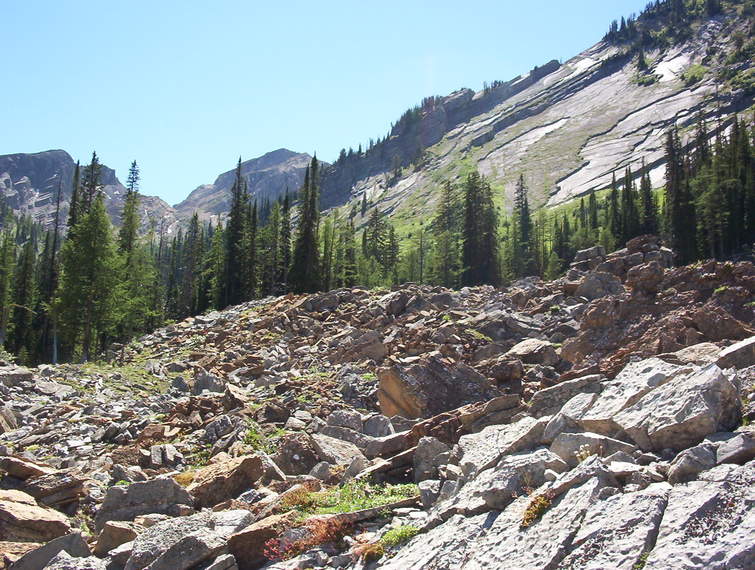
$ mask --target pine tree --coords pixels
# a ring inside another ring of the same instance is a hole
[[[289,272],[291,265],[292,252],[291,243],[292,234],[291,229],[290,200],[288,192],[286,192],[281,211],[280,234],[279,249],[280,247],[279,260],[278,283],[280,284],[283,291],[288,290]]]
[[[12,320],[13,326],[11,340],[12,351],[18,354],[23,348],[27,352],[33,349],[33,329],[34,309],[36,292],[35,275],[36,244],[30,237],[23,246],[15,273]]]
[[[516,277],[534,274],[535,270],[535,262],[533,254],[532,231],[532,220],[529,207],[526,184],[525,186],[523,175],[519,176],[515,190],[513,212],[513,269]]]
[[[58,321],[65,336],[70,352],[74,352],[80,343],[81,360],[87,361],[98,346],[98,341],[104,340],[112,329],[117,279],[117,255],[110,224],[101,194],[97,194],[89,211],[78,220],[74,234],[65,242],[61,251],[62,272],[55,307]]]
[[[80,163],[77,161],[74,172],[74,175],[72,183],[72,193],[69,208],[69,215],[67,225],[69,231],[76,225],[79,215],[81,195],[80,194]]]
[[[621,194],[621,242],[625,243],[640,234],[640,217],[635,197],[636,193],[633,182],[631,168],[627,167],[625,171],[624,181]]]
[[[243,301],[246,290],[244,279],[246,275],[246,257],[244,249],[244,240],[248,216],[247,211],[248,197],[246,187],[246,183],[241,174],[241,159],[239,158],[236,169],[235,177],[231,192],[231,206],[225,232],[226,241],[224,258],[225,262],[225,269],[223,277],[224,293],[222,304],[225,306],[238,304]]]
[[[16,247],[11,228],[6,226],[5,230],[2,235],[2,240],[0,243],[0,348],[6,343],[10,324],[13,294],[13,277],[15,269],[16,255]]]
[[[462,284],[467,286],[487,283],[497,285],[500,281],[499,248],[497,236],[497,213],[492,198],[492,191],[488,182],[475,171],[468,175],[464,185],[464,223],[462,233],[462,259],[463,269],[461,279]]]
[[[127,192],[125,197],[121,219],[121,227],[119,231],[119,241],[118,239],[119,250],[129,258],[133,250],[136,242],[140,222],[139,215],[139,170],[136,161],[132,161],[127,182]]]
[[[610,251],[621,242],[623,236],[622,215],[619,199],[619,193],[615,173],[615,171],[612,176],[612,181],[610,190],[606,224],[606,228],[610,243],[607,248]]]
[[[318,164],[315,156],[305,174],[305,179],[301,194],[301,213],[289,276],[290,285],[295,292],[314,292],[320,289],[322,280],[318,247],[319,221],[319,211],[318,200],[319,196],[318,177]]]
[[[645,234],[658,234],[658,229],[657,208],[653,194],[650,177],[643,160],[643,174],[641,178],[640,189],[640,208],[641,232]]]
[[[102,167],[96,152],[93,152],[90,164],[85,167],[82,178],[81,191],[81,195],[77,207],[78,210],[76,214],[78,216],[88,213],[92,206],[96,197],[100,193],[101,171]]]

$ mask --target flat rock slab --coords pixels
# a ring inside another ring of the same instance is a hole
[[[463,456],[459,464],[465,475],[472,476],[495,465],[503,455],[512,453],[537,446],[540,442],[547,420],[543,419],[539,420],[531,417],[526,417],[513,424],[489,426],[478,433],[465,435],[460,438],[458,444]]]
[[[646,569],[686,568],[725,569],[752,569],[755,558],[755,488],[752,484],[745,486],[724,482],[716,483],[699,481],[673,487],[660,527],[656,544],[647,559]]]

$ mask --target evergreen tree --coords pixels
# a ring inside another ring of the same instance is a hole
[[[74,175],[72,183],[72,193],[69,208],[69,215],[67,225],[69,230],[75,226],[78,219],[79,214],[81,197],[80,192],[80,163],[77,161],[74,172]]]
[[[136,242],[140,222],[139,215],[139,170],[136,161],[132,161],[127,182],[127,192],[125,197],[121,219],[121,227],[119,231],[119,241],[118,239],[119,250],[129,258],[133,250]]]
[[[641,226],[640,217],[635,197],[636,192],[633,184],[631,168],[627,167],[625,171],[624,181],[621,194],[621,206],[620,210],[621,214],[621,242],[625,243],[634,237],[639,236]]]
[[[464,185],[464,223],[462,233],[462,257],[463,269],[461,277],[462,284],[467,286],[487,283],[496,285],[500,282],[499,247],[497,236],[498,219],[492,197],[492,191],[488,182],[475,171],[468,175]]]
[[[70,352],[74,352],[79,344],[81,359],[87,361],[98,346],[98,341],[105,339],[113,324],[116,285],[117,281],[117,255],[110,224],[101,194],[97,194],[89,211],[78,220],[73,234],[64,244],[61,251],[62,272],[56,302],[57,319],[65,336]]]
[[[530,211],[526,187],[523,176],[521,174],[515,187],[513,214],[513,270],[516,278],[535,273],[535,260],[533,254],[533,237],[532,230],[533,226]]]
[[[318,200],[319,196],[318,179],[318,163],[315,156],[305,174],[305,179],[301,194],[301,212],[289,278],[291,288],[296,292],[314,292],[320,289],[321,283],[321,270],[318,247],[319,211]]]
[[[226,242],[225,247],[225,269],[223,278],[224,294],[222,303],[225,306],[238,304],[243,301],[247,289],[245,285],[246,269],[246,257],[244,249],[244,240],[248,218],[247,207],[248,197],[246,187],[246,183],[241,174],[241,159],[239,158],[236,169],[235,177],[231,192],[231,205],[225,233]]]
[[[290,204],[290,200],[288,192],[286,192],[281,210],[280,235],[279,248],[280,246],[279,261],[278,282],[283,290],[288,290],[289,270],[291,266],[292,256],[291,240],[292,234],[291,227]]]
[[[13,277],[15,269],[16,255],[16,244],[10,227],[6,226],[0,244],[0,347],[5,345],[9,329],[13,302]]]
[[[646,169],[643,160],[643,174],[641,178],[640,191],[640,218],[641,232],[645,234],[658,234],[657,208],[653,194],[649,173]]]

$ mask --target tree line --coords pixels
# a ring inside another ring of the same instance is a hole
[[[120,229],[114,231],[105,208],[97,154],[85,168],[76,167],[67,223],[60,219],[61,191],[57,192],[54,222],[49,229],[0,205],[0,345],[26,363],[88,360],[115,342],[122,343],[171,321],[269,295],[312,292],[350,286],[378,287],[411,281],[455,288],[485,284],[500,286],[524,276],[559,277],[577,250],[601,243],[610,252],[639,234],[659,233],[676,252],[678,264],[705,258],[727,258],[750,247],[755,239],[755,166],[752,127],[735,117],[727,131],[719,126],[714,137],[701,119],[685,146],[676,128],[665,134],[665,188],[653,190],[648,165],[615,173],[610,186],[555,209],[532,209],[527,181],[521,174],[517,179],[509,212],[500,207],[501,194],[478,172],[470,171],[459,184],[443,182],[433,216],[399,235],[391,220],[364,196],[359,219],[356,206],[321,213],[319,203],[320,165],[315,157],[307,169],[301,189],[260,205],[249,193],[239,160],[231,193],[231,209],[223,224],[202,223],[195,212],[187,226],[171,236],[151,223],[149,231],[140,235],[139,170],[134,161],[128,176]]]

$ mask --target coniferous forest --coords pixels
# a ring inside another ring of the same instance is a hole
[[[129,172],[121,226],[114,230],[103,203],[100,160],[94,152],[88,165],[76,168],[68,220],[60,219],[60,190],[53,224],[46,228],[26,216],[16,217],[5,203],[0,204],[0,345],[22,363],[83,361],[166,323],[260,297],[359,286],[374,288],[412,281],[454,287],[488,284],[500,286],[530,274],[552,279],[562,275],[577,250],[601,243],[609,252],[639,234],[660,234],[676,253],[678,264],[709,258],[726,259],[751,252],[755,236],[755,171],[753,125],[735,117],[727,132],[711,137],[704,121],[683,137],[675,129],[665,134],[665,187],[654,190],[644,163],[615,172],[610,188],[589,194],[555,210],[531,207],[527,180],[519,175],[512,200],[501,210],[488,180],[473,171],[459,184],[443,182],[434,216],[413,233],[399,236],[390,219],[362,198],[362,225],[355,226],[356,208],[319,211],[320,167],[314,157],[300,189],[273,202],[259,203],[251,199],[238,163],[229,214],[222,224],[202,224],[195,213],[188,226],[169,236],[154,228],[140,235],[139,168],[135,161]]]

